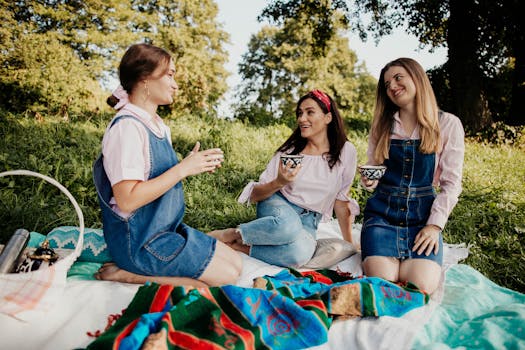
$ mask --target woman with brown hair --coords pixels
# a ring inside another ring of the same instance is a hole
[[[309,262],[316,251],[316,232],[320,222],[329,220],[335,211],[344,240],[352,242],[352,225],[355,216],[359,214],[359,207],[356,201],[347,195],[354,178],[357,164],[357,153],[355,147],[347,139],[343,123],[335,102],[329,95],[320,90],[312,90],[300,98],[296,107],[297,126],[290,137],[279,147],[257,182],[249,182],[239,197],[239,202],[257,203],[257,219],[241,224],[236,228],[210,232],[210,234],[242,252],[271,264],[288,267],[299,267]],[[301,155],[303,159],[299,166],[281,161],[281,155]],[[320,256],[330,261],[338,257]]]
[[[240,274],[242,261],[239,254],[223,243],[183,223],[183,218],[185,207],[182,180],[189,176],[215,171],[224,159],[221,149],[212,149],[200,151],[198,142],[189,156],[179,161],[172,147],[170,131],[157,113],[157,106],[171,104],[178,87],[174,79],[175,67],[170,54],[161,48],[147,44],[131,45],[124,55],[119,66],[119,75],[121,86],[107,101],[119,110],[106,130],[102,143],[102,153],[94,166],[94,178],[102,212],[104,236],[114,263],[105,264],[95,276],[99,279],[135,283],[150,281],[166,284],[203,286],[210,285],[234,284]]]

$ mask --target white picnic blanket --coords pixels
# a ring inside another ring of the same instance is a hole
[[[85,347],[94,339],[87,334],[106,328],[108,317],[113,314],[121,314],[131,301],[139,286],[130,284],[103,281],[70,279],[67,284],[60,301],[51,311],[34,315],[33,320],[21,321],[0,313],[0,348],[11,350],[35,349],[66,350]],[[444,252],[445,261],[440,289],[433,294],[430,302],[426,306],[413,310],[401,317],[359,318],[335,321],[329,331],[329,342],[311,349],[319,350],[323,349],[410,349],[416,335],[428,321],[433,311],[443,297],[444,272],[450,266],[467,257],[468,251],[467,247],[446,245]],[[254,278],[265,275],[274,275],[282,269],[247,256],[243,255],[244,267],[237,286],[251,287]],[[356,275],[362,275],[359,252],[332,267]],[[317,238],[341,237],[337,221],[320,224]],[[358,239],[361,227],[357,225],[353,229],[354,238]]]

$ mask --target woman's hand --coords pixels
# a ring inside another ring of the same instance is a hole
[[[187,157],[182,160],[179,165],[183,171],[184,177],[195,175],[205,172],[213,173],[216,169],[221,167],[221,165],[224,160],[224,156],[222,150],[218,148],[210,149],[202,151],[199,151],[201,143],[197,142],[192,150]]]
[[[279,166],[276,182],[282,187],[294,181],[297,175],[302,167],[302,164],[297,165],[295,168],[292,168],[291,164],[289,164],[285,165],[281,163]]]
[[[371,180],[366,177],[362,175],[361,176],[361,183],[366,190],[368,191],[372,191],[376,188],[378,184],[378,180]]]
[[[441,232],[441,228],[435,225],[427,225],[422,228],[415,238],[415,243],[412,252],[417,250],[417,254],[421,254],[424,252],[427,257],[433,250],[436,255],[439,251],[439,240]]]
[[[361,250],[360,243],[353,240],[352,233],[352,226],[355,217],[350,210],[349,202],[336,199],[334,205],[334,211],[338,220],[339,226],[344,240],[352,243],[357,250]]]
[[[290,164],[285,166],[280,162],[279,165],[277,176],[275,179],[267,183],[257,184],[254,186],[250,196],[250,202],[255,203],[259,202],[268,198],[272,195],[277,192],[283,187],[288,184],[294,181],[296,177],[302,166],[298,165],[296,168],[292,168]]]

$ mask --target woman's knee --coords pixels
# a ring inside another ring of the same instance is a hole
[[[230,248],[232,252],[228,252],[226,257],[224,260],[224,274],[223,278],[225,280],[223,284],[233,284],[237,283],[242,271],[242,265],[243,267],[242,259],[241,255],[237,252]]]
[[[433,261],[425,259],[410,259],[403,262],[400,269],[400,278],[401,280],[410,282],[416,285],[419,289],[431,294],[438,288],[441,278],[441,266],[437,263]]]
[[[284,239],[288,238],[291,241],[296,240],[303,230],[301,219],[296,215],[293,216],[281,217],[278,218],[278,225],[279,229],[278,234]]]
[[[281,212],[275,215],[265,217],[265,223],[267,232],[270,232],[279,236],[278,241],[283,243],[285,242],[290,243],[298,239],[303,229],[303,226],[300,217],[294,212],[285,212],[281,211]],[[242,232],[243,225],[241,225],[241,230]]]
[[[275,194],[269,198],[257,204],[257,217],[260,218],[264,217],[272,219],[271,230],[279,234],[280,238],[285,241],[289,239],[290,242],[296,240],[299,233],[303,227],[300,216],[287,200],[279,195]]]
[[[200,279],[209,285],[214,286],[229,284],[236,284],[241,273],[243,264],[241,255],[223,243],[221,242],[217,242],[215,253],[210,262],[201,276]]]
[[[363,269],[366,276],[371,277],[377,277],[382,278],[389,281],[397,282],[399,279],[399,261],[395,258],[391,257],[377,256],[371,256],[366,258],[363,262]]]
[[[216,285],[236,284],[241,274],[242,268],[241,269],[242,264],[242,263],[238,265],[227,265],[221,272],[218,277],[219,279]]]
[[[316,245],[315,240],[306,237],[298,240],[294,242],[288,246],[288,250],[286,254],[286,257],[288,261],[287,266],[294,266],[299,267],[305,265],[312,257],[315,251]]]
[[[420,290],[425,292],[429,294],[432,294],[438,288],[440,280],[440,276],[416,276],[414,277],[408,280],[408,281],[416,285]]]

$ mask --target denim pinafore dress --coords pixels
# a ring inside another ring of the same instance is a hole
[[[394,257],[401,260],[418,258],[429,259],[442,265],[443,244],[441,234],[439,241],[439,251],[436,256],[433,252],[428,256],[412,251],[416,234],[426,225],[436,194],[432,185],[435,166],[435,154],[424,154],[419,151],[420,140],[395,140],[390,140],[389,157],[383,164],[388,167],[374,192],[367,202],[364,211],[364,220],[361,237],[362,260],[369,256],[381,256]]]
[[[103,166],[103,159],[101,154],[93,166],[94,180],[102,213],[104,236],[112,259],[120,268],[137,274],[155,276],[173,276],[197,278],[203,273],[214,253],[216,240],[209,236],[184,224],[183,219],[185,208],[184,195],[181,181],[179,182],[158,199],[136,210],[128,217],[124,218],[114,212],[109,202],[113,195],[111,185]],[[178,163],[177,157],[167,136],[160,138],[138,119],[132,116],[121,116],[114,119],[113,126],[124,118],[132,118],[141,123],[148,133],[151,165],[149,179],[157,177]]]

